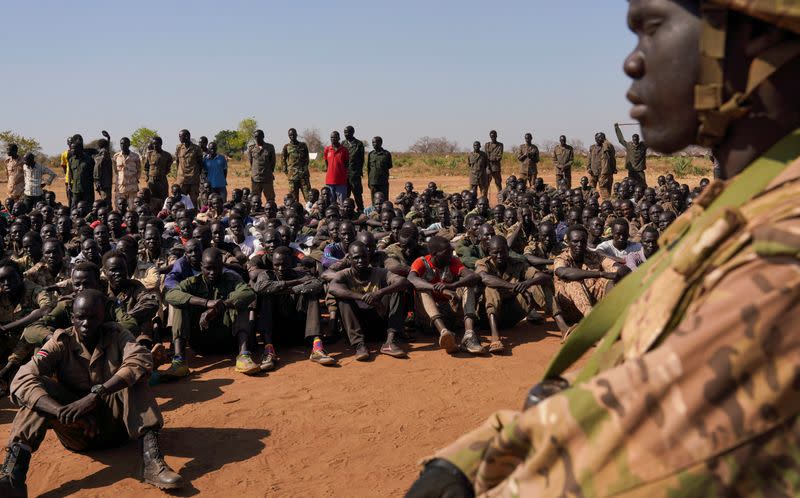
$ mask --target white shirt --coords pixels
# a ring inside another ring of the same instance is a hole
[[[597,245],[595,252],[600,253],[608,257],[625,259],[628,254],[639,251],[642,247],[640,243],[633,242],[629,241],[627,247],[621,251],[614,246],[613,240],[607,240]]]
[[[225,235],[225,241],[227,242],[236,244],[239,247],[243,254],[249,258],[251,256],[262,249],[262,245],[259,239],[250,235],[245,235],[244,240],[240,243],[236,242],[232,235]]]
[[[192,209],[195,207],[193,203],[192,202],[190,197],[182,193],[180,202],[184,204],[186,209]],[[167,199],[166,198],[162,207],[162,211],[168,209],[167,203]],[[168,198],[172,198],[171,194]]]

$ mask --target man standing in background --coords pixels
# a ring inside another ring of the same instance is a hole
[[[113,159],[114,169],[116,173],[116,182],[117,198],[125,198],[128,206],[134,206],[136,195],[139,189],[138,186],[141,169],[141,160],[139,154],[130,149],[131,143],[129,137],[123,137],[120,141],[120,146],[121,150],[115,154]]]
[[[284,173],[286,173],[289,185],[289,192],[293,194],[294,199],[299,199],[299,194],[302,190],[304,200],[308,201],[310,196],[310,192],[309,153],[307,144],[298,140],[296,129],[290,128],[288,131],[289,143],[285,144],[282,150],[282,156],[281,160]]]
[[[567,145],[565,135],[561,135],[559,138],[559,144],[555,146],[553,151],[554,165],[556,172],[556,187],[562,184],[567,188],[571,188],[571,169],[574,159],[574,151],[572,146]]]
[[[173,156],[166,151],[162,149],[163,142],[162,138],[158,136],[154,136],[151,141],[151,147],[149,147],[145,157],[144,169],[147,183],[153,198],[158,199],[163,202],[169,194],[169,190],[168,183],[166,178],[170,171],[173,160]]]
[[[374,198],[376,192],[382,192],[385,199],[389,199],[389,170],[393,167],[391,153],[382,147],[383,141],[381,136],[375,136],[372,142],[373,150],[369,152],[367,165],[368,183],[371,194],[371,198]]]
[[[614,123],[615,131],[619,142],[626,150],[626,156],[625,163],[628,174],[628,178],[632,180],[635,184],[647,188],[645,171],[646,169],[646,158],[647,146],[645,142],[640,142],[640,138],[638,134],[633,134],[630,142],[625,140],[618,123]]]
[[[227,201],[227,175],[228,167],[227,160],[224,156],[217,153],[217,146],[216,142],[210,142],[207,148],[208,152],[205,156],[204,161],[204,170],[212,192],[220,195],[223,201]]]
[[[84,201],[91,205],[94,201],[94,170],[95,162],[93,157],[84,149],[82,136],[77,134],[72,137],[70,148],[70,152],[68,156],[68,166],[70,173],[70,187],[73,205],[77,205],[78,202]]]
[[[349,158],[347,166],[347,172],[348,196],[352,195],[355,201],[358,212],[363,212],[364,207],[362,194],[363,190],[362,181],[365,151],[363,143],[358,139],[354,137],[354,127],[350,126],[346,126],[344,130],[344,146],[348,149]]]
[[[528,182],[529,186],[533,186],[538,175],[538,170],[537,166],[540,159],[539,150],[537,146],[532,143],[532,134],[527,132],[524,136],[525,143],[519,147],[518,158],[520,165],[519,179],[524,183]]]
[[[203,152],[199,146],[191,142],[191,136],[188,130],[184,129],[179,132],[179,144],[176,149],[175,158],[177,165],[177,175],[176,182],[181,188],[182,192],[189,196],[193,204],[197,206],[197,200],[199,192],[200,172],[203,168]]]
[[[14,143],[10,143],[7,147],[7,156],[6,160],[8,197],[18,201],[22,198],[24,187],[24,179],[23,160],[19,155],[18,145]]]
[[[337,202],[339,203],[348,197],[348,171],[347,166],[349,162],[349,153],[347,148],[340,143],[340,136],[338,131],[333,131],[330,137],[331,145],[325,147],[323,155],[326,165],[326,176],[325,183],[331,190]]]
[[[263,194],[268,202],[275,200],[274,183],[274,171],[276,163],[276,155],[274,146],[272,144],[265,142],[265,135],[263,131],[259,129],[254,132],[255,144],[249,145],[247,153],[248,160],[251,167],[251,195],[256,195],[260,197]]]
[[[488,157],[489,163],[489,167],[488,172],[489,176],[489,180],[493,179],[497,188],[498,192],[502,190],[501,165],[504,147],[502,143],[497,141],[497,132],[493,130],[489,132],[490,141],[485,144],[484,149]],[[487,193],[488,191],[488,184],[487,186]]]

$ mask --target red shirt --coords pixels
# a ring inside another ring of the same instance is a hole
[[[347,164],[349,160],[349,152],[344,146],[340,145],[338,149],[334,149],[334,147],[330,145],[325,147],[324,152],[324,158],[326,162],[327,168],[325,183],[328,185],[345,185],[348,183],[347,178]]]
[[[434,284],[441,282],[448,283],[454,282],[465,268],[464,264],[455,256],[451,257],[449,266],[443,270],[436,268],[433,263],[431,254],[417,258],[411,265],[411,270],[429,283]],[[448,301],[449,297],[443,293],[432,292],[434,299],[438,301]]]

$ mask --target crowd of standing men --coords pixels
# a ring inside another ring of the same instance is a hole
[[[195,145],[188,130],[181,130],[175,155],[163,150],[161,137],[154,137],[142,158],[132,149],[129,138],[121,138],[118,152],[111,154],[110,137],[105,131],[92,149],[85,147],[82,135],[72,135],[61,158],[68,202],[62,205],[47,187],[57,175],[12,144],[7,149],[8,197],[0,214],[0,234],[4,255],[0,265],[0,366],[0,384],[20,408],[14,422],[0,490],[22,493],[31,453],[39,447],[48,428],[54,430],[67,448],[80,451],[117,444],[129,438],[140,439],[145,481],[162,488],[178,487],[182,479],[165,464],[157,440],[163,421],[147,382],[155,371],[163,382],[189,376],[189,352],[236,354],[235,371],[251,376],[278,367],[280,347],[307,346],[311,362],[326,366],[338,364],[324,347],[344,335],[359,362],[370,358],[369,341],[379,341],[378,353],[405,358],[405,344],[428,332],[447,353],[500,354],[506,350],[501,331],[524,320],[536,324],[552,317],[565,338],[577,322],[616,284],[658,249],[658,235],[689,205],[707,182],[693,190],[668,175],[649,188],[645,181],[646,146],[635,135],[630,143],[616,130],[626,154],[627,177],[614,184],[615,149],[600,132],[589,153],[588,175],[572,187],[573,150],[563,135],[553,152],[556,185],[546,185],[538,173],[539,151],[528,132],[517,154],[519,174],[502,179],[503,145],[493,130],[482,150],[478,141],[468,156],[469,182],[462,191],[445,193],[433,181],[418,191],[410,181],[391,201],[388,188],[392,157],[377,136],[368,155],[352,126],[344,128],[344,142],[335,130],[324,150],[325,185],[316,190],[310,183],[308,148],[291,128],[280,156],[259,129],[245,152],[251,171],[251,188],[227,190],[228,161],[203,136]],[[289,180],[290,192],[277,205],[274,184],[278,163]],[[362,187],[365,162],[371,205],[364,206]],[[488,198],[490,180],[498,189],[493,207]],[[171,186],[166,178],[174,164],[178,175]],[[142,168],[147,186],[140,188]]]

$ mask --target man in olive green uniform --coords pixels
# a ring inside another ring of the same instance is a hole
[[[556,176],[556,187],[563,184],[567,189],[571,188],[571,170],[574,159],[574,151],[573,147],[567,144],[565,135],[559,136],[559,144],[554,147],[553,154],[553,158]]]
[[[532,134],[527,132],[524,136],[525,143],[520,145],[517,157],[520,163],[519,179],[523,182],[528,182],[529,186],[533,186],[538,175],[538,163],[540,159],[538,147],[532,143]]]
[[[146,152],[143,165],[147,184],[153,198],[159,199],[162,204],[169,194],[167,176],[170,172],[173,161],[173,156],[162,148],[163,142],[162,137],[156,136],[151,139],[151,147]]]
[[[615,123],[615,132],[619,142],[626,149],[626,154],[625,165],[628,172],[628,178],[637,185],[647,188],[646,177],[645,173],[646,167],[646,160],[647,146],[645,142],[641,142],[638,134],[633,134],[630,142],[626,141],[620,129],[619,124]]]
[[[302,190],[304,200],[309,201],[311,187],[310,183],[309,160],[309,151],[306,143],[302,142],[297,139],[297,132],[293,127],[288,130],[289,143],[283,145],[281,160],[284,173],[286,173],[289,185],[289,191],[294,197],[294,199],[299,199],[299,194]]]
[[[368,183],[372,198],[374,198],[376,192],[382,192],[387,200],[389,197],[389,171],[393,166],[391,153],[382,147],[383,141],[380,136],[375,136],[372,142],[373,150],[369,152],[367,164]]]
[[[588,156],[588,162],[587,169],[590,175],[592,187],[596,187],[601,194],[603,199],[610,199],[613,182],[613,174],[616,173],[616,165],[615,152],[614,148],[606,138],[604,133],[600,132],[595,135],[595,143],[590,148]]]
[[[268,202],[275,200],[274,183],[274,171],[276,163],[276,158],[275,149],[272,144],[265,142],[265,136],[263,130],[255,130],[254,135],[255,143],[250,145],[247,152],[248,161],[251,168],[251,195],[261,196],[263,194]]]
[[[484,149],[487,155],[489,163],[488,168],[489,181],[493,179],[499,193],[502,189],[501,165],[502,161],[504,148],[503,143],[497,141],[497,132],[493,130],[489,132],[490,141],[485,144]],[[487,194],[488,192],[488,183],[487,185]]]
[[[487,154],[481,150],[481,143],[476,140],[473,144],[473,151],[467,155],[467,160],[470,177],[470,187],[474,195],[478,196],[478,190],[480,187],[480,197],[488,197],[488,174],[489,162]]]
[[[363,200],[363,190],[362,181],[365,152],[363,143],[358,139],[354,137],[354,128],[351,126],[346,126],[344,130],[344,140],[343,145],[348,149],[349,157],[347,166],[348,182],[348,194],[354,198],[358,212],[363,212],[364,207]]]
[[[189,131],[185,129],[179,132],[179,144],[176,149],[175,158],[177,165],[177,174],[176,183],[180,186],[182,191],[185,195],[189,196],[195,206],[197,206],[199,191],[200,173],[203,169],[203,153],[199,146],[191,142],[191,136]]]
[[[70,189],[72,197],[72,206],[77,205],[78,202],[84,201],[90,204],[94,203],[94,172],[95,162],[93,157],[84,148],[83,139],[81,135],[77,134],[72,137],[70,145],[70,152],[67,160],[70,173]]]
[[[525,411],[498,411],[481,427],[439,452],[407,496],[673,496],[797,496],[800,492],[797,479],[800,425],[797,373],[800,351],[796,330],[800,315],[800,254],[798,204],[800,169],[800,94],[795,90],[800,73],[800,5],[796,2],[713,0],[702,3],[671,0],[630,0],[628,21],[640,41],[622,66],[633,81],[628,95],[649,147],[670,154],[693,143],[712,147],[724,180],[712,182],[690,208],[662,234],[663,248],[616,286],[576,328],[525,401]],[[575,363],[600,340],[582,367]],[[571,369],[570,382],[558,376]]]

